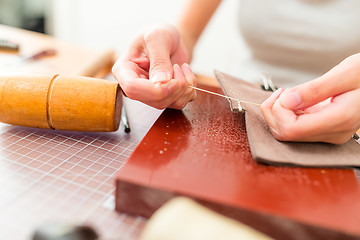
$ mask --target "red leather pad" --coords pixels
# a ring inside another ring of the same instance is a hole
[[[198,92],[198,99],[191,103],[182,111],[166,109],[162,114],[125,164],[116,175],[116,210],[148,217],[167,200],[177,195],[184,195],[196,199],[226,215],[240,220],[278,239],[298,239],[289,225],[296,224],[295,229],[305,229],[302,234],[313,232],[304,239],[315,239],[310,236],[318,236],[314,232],[323,232],[322,237],[329,239],[340,235],[345,238],[345,233],[360,235],[360,193],[358,184],[352,170],[312,168],[277,167],[260,164],[253,159],[250,150],[245,125],[244,114],[231,112],[227,100],[216,96]],[[208,88],[208,90],[221,92],[218,88]],[[323,227],[334,231],[320,231]],[[278,235],[285,232],[289,234]],[[334,234],[325,235],[330,232]]]

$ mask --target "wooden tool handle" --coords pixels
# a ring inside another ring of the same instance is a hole
[[[5,75],[0,75],[0,121],[9,124],[24,126],[50,129],[74,131],[91,131],[104,132],[115,131],[118,129],[120,121],[122,101],[120,87],[116,82],[93,78],[83,77],[71,77],[55,75],[40,75],[9,74]]]

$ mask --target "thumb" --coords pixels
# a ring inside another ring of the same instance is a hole
[[[148,56],[150,61],[149,78],[152,82],[158,82],[162,83],[167,82],[172,79],[173,73],[173,69],[172,64],[170,59],[172,48],[172,42],[171,35],[166,30],[162,29],[155,29],[145,34],[145,39]]]
[[[290,89],[286,89],[283,94],[279,98],[280,104],[284,107],[288,109],[297,110],[306,108],[312,106],[329,98],[343,93],[354,89],[357,86],[354,86],[354,75],[350,66],[344,61],[338,65],[322,76],[316,79],[299,85],[295,87]]]

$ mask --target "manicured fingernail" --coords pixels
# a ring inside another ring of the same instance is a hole
[[[155,83],[158,82],[163,83],[161,82],[166,82],[172,78],[168,76],[171,74],[164,72],[156,72],[151,78],[150,80]]]
[[[294,90],[290,90],[284,92],[279,99],[282,106],[288,109],[295,109],[301,106],[302,104],[302,100],[300,95],[298,91]]]

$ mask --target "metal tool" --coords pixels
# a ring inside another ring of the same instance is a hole
[[[263,90],[267,91],[271,91],[273,92],[277,90],[278,89],[274,84],[271,79],[271,78],[265,75],[261,75],[263,83],[262,88]]]
[[[18,58],[14,59],[11,59],[14,61],[7,62],[1,66],[0,67],[7,70],[12,70],[22,66],[23,65],[32,62],[40,60],[43,58],[53,56],[57,54],[57,51],[54,49],[46,49],[35,53],[28,56],[14,56]]]
[[[126,108],[124,102],[123,102],[121,114],[121,121],[123,122],[126,134],[127,133],[129,133],[131,131],[128,119]]]
[[[356,133],[354,133],[352,137],[356,140],[359,140],[359,135]]]
[[[17,51],[15,52],[19,51],[19,44],[10,41],[5,39],[0,39],[0,50],[13,51]]]

